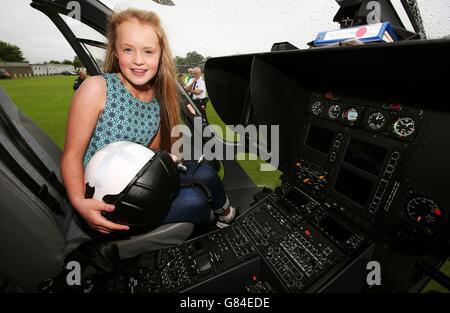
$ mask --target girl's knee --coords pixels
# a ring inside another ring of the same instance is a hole
[[[188,188],[181,188],[179,193],[177,197],[174,200],[173,198],[172,207],[181,208],[190,210],[192,208],[193,210],[207,207],[208,205],[207,201],[205,201],[202,197],[195,189],[191,187],[186,187]]]
[[[220,177],[219,177],[217,172],[216,171],[212,166],[205,164],[200,164],[195,173],[195,179],[200,181],[204,183],[204,184],[217,183],[221,183]]]
[[[211,208],[210,210],[210,205],[197,191],[192,188],[182,188],[180,192],[176,198],[172,202],[171,207],[167,216],[166,217],[165,222],[172,221],[191,221],[195,223],[203,223],[204,221],[209,219]]]

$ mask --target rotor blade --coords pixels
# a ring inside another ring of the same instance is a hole
[[[170,0],[152,0],[155,2],[162,5],[170,6],[174,6],[175,4]]]

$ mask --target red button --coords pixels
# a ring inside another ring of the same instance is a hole
[[[304,230],[306,231],[304,232],[307,237],[308,235],[308,238],[311,234],[310,230],[306,229],[308,230]]]
[[[398,103],[391,103],[390,105],[390,109],[393,110],[398,111],[402,109],[402,105]]]
[[[333,94],[334,93],[330,91],[325,94],[325,98],[329,100],[338,100],[338,97]]]

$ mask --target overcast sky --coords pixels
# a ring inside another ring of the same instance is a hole
[[[184,56],[188,52],[195,50],[204,56],[216,56],[269,51],[273,42],[288,41],[301,48],[306,47],[306,42],[313,40],[319,31],[335,29],[339,26],[331,21],[339,6],[334,0],[172,0],[177,6],[171,7],[159,5],[150,0],[105,0],[104,3],[111,7],[120,9],[131,6],[154,10],[160,15],[167,32],[174,55]],[[45,15],[29,6],[30,0],[0,0],[0,40],[15,44],[21,48],[26,58],[32,63],[54,60],[73,59],[75,54],[57,29]],[[427,33],[430,39],[450,35],[450,0],[418,0]],[[101,39],[98,35],[88,31],[78,25],[72,25],[74,31],[86,37]]]

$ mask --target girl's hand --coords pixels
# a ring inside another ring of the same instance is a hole
[[[104,234],[108,234],[114,231],[121,230],[129,230],[129,226],[114,223],[106,219],[102,214],[102,212],[110,212],[114,211],[114,205],[104,203],[104,202],[91,199],[79,199],[74,207],[78,212],[85,220],[91,228],[100,232]]]

